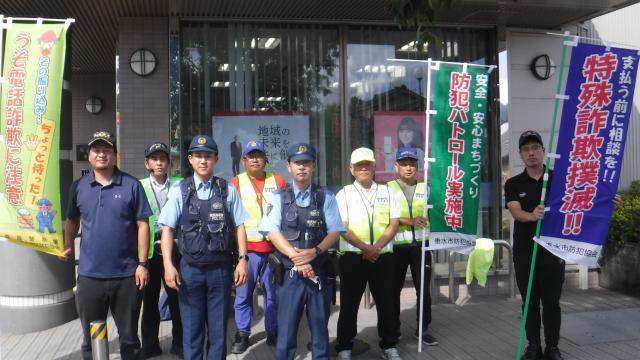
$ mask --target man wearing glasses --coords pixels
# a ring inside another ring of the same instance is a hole
[[[267,208],[272,205],[271,201],[274,191],[285,188],[285,180],[277,173],[265,171],[267,163],[265,148],[262,142],[252,140],[247,143],[243,150],[242,161],[245,171],[232,178],[229,182],[238,190],[242,202],[250,217],[248,221],[244,224],[247,235],[248,264],[249,268],[247,283],[236,288],[236,294],[234,306],[237,332],[231,350],[232,354],[240,354],[245,352],[249,345],[249,337],[251,333],[251,322],[253,311],[253,293],[257,282],[259,281],[263,290],[265,299],[265,328],[267,335],[266,344],[275,347],[277,338],[277,309],[276,288],[271,271],[267,265],[267,256],[273,252],[273,247],[266,237],[258,232],[258,228]]]

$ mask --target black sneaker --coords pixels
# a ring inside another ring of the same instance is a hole
[[[238,333],[236,333],[235,341],[232,346],[231,351],[231,353],[236,354],[241,354],[245,352],[249,346],[249,336],[244,334]]]
[[[428,346],[435,346],[439,344],[436,338],[427,332],[428,331],[423,331],[422,338],[423,343]],[[415,334],[415,338],[418,339],[419,337],[417,331]]]
[[[562,360],[564,359],[561,354],[559,348],[556,346],[548,346],[545,348],[544,355],[544,359],[547,360]]]
[[[529,344],[525,350],[525,352],[520,359],[523,360],[538,360],[542,359],[542,350],[539,344]]]
[[[154,346],[150,346],[141,348],[139,358],[144,359],[146,359],[156,357],[162,355],[162,351],[158,344]]]
[[[183,358],[184,356],[183,348],[182,345],[173,343],[170,350],[170,353],[180,358]]]
[[[275,334],[268,334],[266,340],[266,344],[269,346],[276,346],[277,342],[277,335]]]

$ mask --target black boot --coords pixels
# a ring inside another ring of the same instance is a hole
[[[231,351],[231,353],[236,354],[241,354],[245,352],[249,346],[249,336],[245,334],[240,333],[236,333],[235,341],[232,346]]]
[[[562,360],[564,359],[561,354],[559,348],[556,346],[548,346],[545,348],[544,355],[544,359],[549,360]]]
[[[540,345],[538,344],[532,344],[530,343],[525,350],[525,353],[522,355],[521,360],[537,360],[542,359],[542,350]]]

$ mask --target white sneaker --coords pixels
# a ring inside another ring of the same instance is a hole
[[[339,352],[338,351],[337,358],[339,360],[351,360],[352,358],[352,351],[350,350],[343,350]]]
[[[391,360],[402,360],[402,359],[398,352],[397,348],[393,347],[390,348],[384,349],[383,349],[381,353],[381,357],[384,359]]]

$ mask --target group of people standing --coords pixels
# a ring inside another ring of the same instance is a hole
[[[230,352],[241,355],[250,345],[253,293],[258,282],[264,291],[266,344],[276,347],[277,359],[293,359],[297,348],[298,327],[303,311],[308,319],[314,360],[330,358],[328,327],[332,290],[328,275],[334,271],[327,252],[339,244],[340,310],[337,327],[336,351],[339,359],[351,359],[357,328],[358,309],[367,284],[376,304],[380,353],[384,359],[401,359],[397,346],[400,335],[400,294],[405,282],[406,270],[410,269],[418,303],[424,307],[422,322],[416,305],[416,336],[427,345],[439,344],[428,329],[431,321],[431,301],[428,293],[431,270],[431,253],[425,253],[424,283],[420,284],[422,260],[422,245],[429,222],[425,210],[426,185],[417,179],[420,156],[416,147],[399,147],[396,152],[397,179],[381,185],[373,181],[376,158],[372,149],[358,148],[351,153],[349,169],[355,180],[336,194],[312,182],[317,154],[312,145],[300,142],[289,147],[287,169],[293,181],[288,185],[280,174],[266,171],[267,159],[263,143],[250,140],[242,149],[242,163],[246,172],[235,175],[229,182],[214,175],[214,167],[218,160],[218,145],[207,134],[193,137],[187,152],[194,175],[184,179],[167,177],[170,150],[164,143],[155,143],[145,148],[145,166],[150,176],[139,181],[115,167],[116,149],[113,134],[99,130],[88,141],[91,172],[72,183],[65,227],[65,256],[72,257],[75,236],[82,225],[77,285],[77,302],[84,335],[82,350],[84,359],[91,359],[90,321],[105,320],[110,309],[120,335],[120,352],[123,359],[154,357],[162,353],[158,340],[160,283],[163,279],[173,323],[171,353],[189,359],[224,359],[226,355],[227,316],[231,305],[232,284],[236,290],[234,305],[236,333]],[[559,311],[555,311],[562,285],[564,262],[550,260],[544,280],[558,285],[533,286],[535,311],[526,329],[534,358],[541,358],[539,304],[541,298],[545,309],[545,332],[548,344],[544,355],[558,355]],[[523,203],[521,189],[512,181],[507,183],[506,204],[519,222],[534,221],[544,216],[539,207]],[[520,146],[526,166],[543,169],[538,154],[543,144],[536,132],[520,138]],[[142,344],[136,334],[142,301]],[[536,191],[524,192],[525,196],[540,197]],[[426,292],[420,300],[421,284]],[[523,289],[522,281],[518,275],[518,286]]]
[[[298,327],[303,311],[308,316],[314,360],[330,358],[328,323],[333,290],[327,274],[334,271],[327,253],[339,242],[339,271],[341,290],[336,350],[340,359],[349,359],[357,331],[357,310],[368,283],[378,310],[381,355],[389,359],[401,359],[396,346],[400,335],[400,294],[409,265],[419,295],[421,230],[428,223],[424,214],[424,184],[416,180],[418,153],[416,148],[399,148],[397,154],[399,179],[386,186],[373,182],[375,159],[372,149],[360,148],[352,152],[350,170],[356,180],[336,194],[312,182],[316,166],[316,151],[310,144],[298,143],[289,147],[287,169],[293,181],[288,185],[280,174],[266,171],[267,159],[264,144],[251,140],[243,147],[241,160],[245,170],[228,181],[214,176],[214,167],[218,160],[218,146],[211,137],[204,135],[194,137],[188,149],[188,160],[195,175],[184,179],[168,177],[170,149],[163,143],[153,143],[145,149],[145,166],[150,175],[139,181],[115,167],[116,149],[114,136],[107,131],[97,131],[88,142],[91,172],[72,183],[65,227],[65,256],[72,257],[74,238],[82,227],[77,286],[77,302],[84,335],[83,358],[91,359],[90,322],[105,319],[110,309],[120,337],[120,352],[123,359],[155,357],[162,353],[158,338],[159,319],[158,300],[163,279],[173,323],[171,353],[189,359],[202,359],[205,355],[210,359],[223,359],[226,355],[227,320],[233,284],[237,292],[234,305],[236,333],[231,353],[244,353],[250,345],[254,290],[258,282],[264,291],[266,343],[276,347],[277,359],[293,359],[297,348]],[[430,301],[425,295],[424,342],[432,346],[438,343],[427,331],[430,318]],[[138,338],[138,322],[142,306],[141,344]]]

